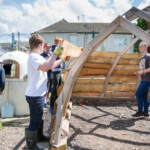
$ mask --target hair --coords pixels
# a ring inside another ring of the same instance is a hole
[[[54,44],[57,45],[58,42],[64,40],[62,38],[58,37],[57,36],[54,40]]]
[[[146,48],[148,48],[148,44],[145,42],[143,41],[139,44],[143,44]]]
[[[43,36],[42,38],[39,34],[34,34],[30,37],[29,42],[29,43],[31,50],[38,47],[38,45],[45,43],[44,42]]]

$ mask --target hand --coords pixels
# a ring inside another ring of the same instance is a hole
[[[0,95],[3,95],[3,91],[2,92],[1,90]]]
[[[141,71],[138,71],[134,73],[138,76],[143,74],[145,72]]]
[[[55,51],[54,52],[57,56],[62,54],[63,50],[63,47],[56,47]]]
[[[69,61],[69,60],[71,56],[66,56],[65,58],[61,58],[61,59],[63,62],[68,61]]]

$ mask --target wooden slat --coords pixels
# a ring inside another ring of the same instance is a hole
[[[99,93],[103,91],[103,89],[104,85],[98,84],[75,84],[73,91],[73,93],[77,93],[82,92],[80,93],[84,92],[82,93],[89,93],[87,92],[94,93],[99,92]],[[135,92],[136,90],[136,84],[111,84],[113,85],[108,85],[108,90],[106,91],[120,91],[124,92],[122,91],[129,92]]]
[[[95,75],[99,74],[106,75],[107,74],[109,70],[107,69],[95,69],[87,68],[83,68],[80,73],[80,75]],[[138,69],[136,70],[127,70],[129,71],[125,70],[117,70],[113,71],[113,73],[111,74],[116,75],[128,75],[135,76],[135,72],[139,70]]]
[[[142,40],[146,42],[150,45],[150,35],[142,29],[128,21],[128,20],[122,17],[121,16],[121,20],[120,25],[125,28],[132,33]]]
[[[87,63],[100,63],[105,64],[103,63],[109,64],[113,64],[115,60],[114,58],[92,58],[94,57],[90,58],[87,60]],[[129,59],[121,59],[118,64],[121,65],[138,65],[139,64],[139,60],[135,60],[131,59],[127,60]]]
[[[72,93],[72,96],[86,96],[84,97],[91,96],[101,96],[101,93]]]
[[[93,57],[98,58],[116,58],[119,54],[121,52],[115,52],[101,51],[95,51],[97,52],[93,52],[89,57],[89,58]],[[140,53],[126,53],[126,54],[122,56],[122,58],[129,59],[140,59],[141,55]]]
[[[105,64],[101,63],[103,64],[95,63],[85,63],[83,67],[84,68],[88,68],[103,69],[110,69],[112,65],[110,64]],[[117,65],[115,69],[118,70],[122,69],[126,70],[139,69],[139,65]]]
[[[106,97],[134,97],[135,96],[135,92],[106,92]],[[98,96],[96,97],[101,96],[101,93],[72,93],[72,96],[86,96],[84,97],[91,96]]]
[[[61,44],[59,45],[63,47],[64,47],[63,54],[62,52],[61,58],[65,58],[66,56],[75,57],[79,57],[83,51],[82,52],[82,48],[78,47],[77,46],[72,44],[69,42],[65,40],[62,40]]]
[[[104,85],[99,84],[93,85],[95,84],[75,84],[73,89],[73,93],[80,93],[78,92],[89,93],[87,92],[93,93],[100,92],[98,93],[102,92]]]
[[[106,92],[106,95],[104,96],[109,97],[134,97],[135,96],[135,92]]]
[[[78,77],[75,83],[76,84],[103,84],[104,85],[105,80],[103,79],[78,79]]]
[[[111,76],[110,79],[109,83],[136,83],[137,81],[137,76],[119,76],[121,77],[115,76]]]
[[[111,64],[106,64],[100,63],[102,64],[94,63],[85,63],[83,67],[84,68],[92,68],[105,69],[109,69],[111,66]]]
[[[110,98],[114,99],[118,97],[135,97],[135,92],[106,92],[106,97],[110,97]],[[99,98],[101,95],[101,93],[72,93],[72,97],[86,97],[84,98],[91,97],[95,97]],[[149,93],[149,99],[150,97],[150,91]]]
[[[136,84],[111,84],[113,85],[108,85],[108,87],[107,91],[119,91],[122,92],[120,91],[124,92],[122,91],[129,92],[135,92],[136,90]]]

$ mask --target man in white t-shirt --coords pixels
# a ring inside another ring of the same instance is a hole
[[[53,54],[49,59],[45,60],[40,54],[43,50],[44,39],[39,35],[35,34],[30,37],[29,42],[31,48],[31,52],[28,59],[27,66],[28,80],[28,84],[25,95],[26,95],[26,99],[29,105],[30,115],[30,120],[29,127],[25,129],[25,136],[28,149],[39,149],[37,146],[37,140],[43,140],[48,139],[42,134],[43,130],[43,120],[42,120],[45,95],[47,92],[47,72],[48,70],[56,67],[64,61],[65,61],[65,58],[55,61],[58,56],[62,54],[63,48],[61,47],[57,47]]]

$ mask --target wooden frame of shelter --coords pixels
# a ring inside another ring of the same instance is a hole
[[[114,32],[120,28],[121,26],[128,30],[135,35],[136,35],[136,38],[121,52],[120,53],[114,62],[107,75],[104,86],[103,92],[101,96],[101,98],[105,98],[105,95],[110,77],[116,66],[119,61],[122,57],[128,50],[130,48],[140,39],[146,42],[150,45],[150,34],[135,25],[131,23],[131,21],[138,17],[140,17],[147,21],[148,27],[150,31],[150,5],[142,10],[140,10],[134,7],[121,16],[119,16],[110,24],[105,28],[92,40],[88,43],[81,55],[72,62],[71,67],[69,67],[69,70],[62,90],[58,98],[57,112],[56,115],[55,130],[53,139],[50,140],[51,148],[51,150],[66,150],[67,148],[67,134],[69,130],[69,115],[72,111],[68,110],[68,106],[72,92],[74,85],[78,75],[80,72],[84,64],[87,60],[91,53],[94,52],[107,37]]]

